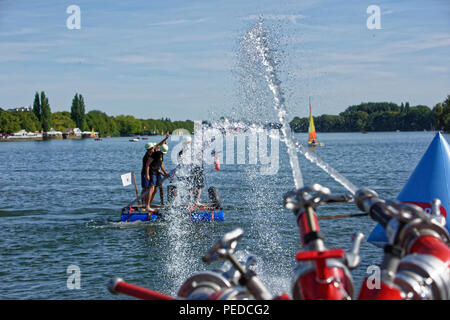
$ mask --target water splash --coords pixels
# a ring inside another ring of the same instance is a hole
[[[254,45],[254,48],[258,54],[265,69],[265,78],[273,95],[275,109],[278,111],[278,117],[282,126],[280,132],[281,130],[282,139],[287,147],[295,185],[296,189],[303,187],[303,180],[302,173],[300,168],[296,149],[292,137],[292,132],[287,117],[287,112],[285,106],[285,101],[284,94],[281,88],[281,82],[278,77],[276,67],[276,62],[270,50],[268,35],[263,26],[262,21],[259,21],[250,31],[245,34],[244,41]]]
[[[175,181],[176,191],[176,195],[172,201],[173,206],[169,208],[168,212],[164,215],[167,222],[166,236],[169,242],[166,251],[167,256],[166,263],[166,267],[167,277],[169,281],[170,294],[175,296],[179,287],[182,285],[186,278],[186,275],[192,273],[196,266],[191,262],[198,257],[192,256],[191,248],[193,244],[191,240],[192,228],[191,224],[187,223],[188,217],[186,210],[183,206],[189,201],[191,185],[187,183],[185,179],[179,179]],[[189,174],[189,170],[187,166],[181,166],[177,171],[177,177],[185,177]]]
[[[277,63],[273,56],[268,33],[264,27],[261,20],[244,36],[244,40],[252,44],[259,55],[261,62],[265,69],[265,78],[273,95],[275,104],[275,108],[278,112],[278,118],[282,125],[281,131],[283,140],[287,147],[296,189],[303,187],[303,182],[301,170],[298,163],[297,152],[300,152],[308,160],[323,170],[337,182],[353,194],[356,192],[357,188],[347,179],[340,174],[333,168],[319,157],[316,153],[308,151],[307,149],[292,137],[292,132],[287,117],[287,111],[285,107],[285,100],[283,92],[281,88],[281,82],[278,77],[276,67]]]
[[[320,158],[315,152],[308,151],[303,145],[296,141],[295,146],[297,151],[304,155],[307,160],[316,165],[324,171],[336,181],[353,194],[354,194],[358,188],[354,185],[347,179],[343,176],[327,163]]]

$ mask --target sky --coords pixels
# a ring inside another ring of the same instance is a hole
[[[283,62],[280,72],[286,94],[286,104],[290,117],[307,115],[307,104],[310,96],[315,114],[338,114],[351,105],[372,101],[408,102],[412,105],[424,104],[432,107],[450,94],[450,1],[446,0],[326,0],[266,1],[262,0],[192,1],[148,1],[52,0],[46,1],[0,0],[0,108],[32,105],[35,91],[46,91],[52,111],[69,111],[74,93],[80,93],[84,96],[87,110],[100,110],[110,115],[129,114],[139,118],[170,118],[174,120],[200,120],[228,114],[236,103],[236,56],[240,37],[262,16],[266,24],[275,24],[280,42],[280,52]],[[381,10],[381,29],[367,29],[367,8],[377,4]],[[66,23],[70,15],[66,10],[71,5],[79,6],[81,14],[80,29],[68,29]]]

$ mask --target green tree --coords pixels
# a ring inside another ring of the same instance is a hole
[[[294,118],[290,123],[290,126],[294,132],[307,132],[308,128],[309,122],[307,118],[303,118],[295,117]]]
[[[374,102],[362,103],[358,105],[351,106],[337,116],[329,115],[322,115],[314,119],[317,131],[322,132],[335,132],[344,131],[348,132],[363,131],[387,131],[402,130],[406,131],[415,130],[429,130],[437,123],[445,128],[447,123],[449,127],[445,130],[450,130],[450,95],[442,105],[442,108],[437,106],[431,111],[429,107],[422,105],[411,107],[408,102],[404,105],[399,106],[391,102]],[[297,132],[306,132],[308,127],[308,118],[301,118],[295,117],[291,122],[291,128]],[[444,104],[448,106],[446,110]]]
[[[55,130],[59,131],[63,131],[69,128],[74,128],[76,127],[75,122],[71,119],[71,115],[68,111],[65,111],[61,112],[56,112],[52,114],[52,123]]]
[[[20,125],[20,129],[24,129],[28,132],[32,132],[39,131],[43,128],[40,122],[34,113],[35,112],[23,111],[16,111],[11,113],[17,120],[18,121]]]
[[[85,105],[83,96],[80,94],[76,93],[72,101],[71,110],[71,117],[72,119],[75,123],[78,128],[83,131],[89,130],[86,119],[85,110]]]
[[[106,113],[96,110],[91,110],[86,116],[87,123],[89,127],[94,128],[98,132],[100,136],[116,136],[120,135],[117,125],[113,117],[106,116]]]
[[[3,111],[0,111],[0,132],[11,133],[13,133],[21,130],[20,121],[11,112],[5,111],[1,110]]]
[[[432,109],[434,126],[437,130],[443,130],[444,128],[444,124],[442,114],[443,116],[443,108],[441,103],[439,103]]]
[[[406,102],[405,105],[405,111],[407,114],[410,110],[410,106],[409,102]]]
[[[446,99],[440,105],[436,111],[439,111],[438,119],[439,127],[440,130],[444,130],[446,132],[450,132],[450,95],[447,95]]]
[[[52,124],[51,119],[51,112],[49,103],[44,91],[42,91],[41,94],[41,118],[42,130],[47,133],[50,129]]]
[[[71,118],[75,123],[76,127],[79,122],[79,101],[78,94],[76,93],[72,101],[71,110]]]
[[[79,124],[77,124],[81,130],[85,131],[90,129],[87,125],[85,111],[85,105],[83,96],[80,93],[78,103],[79,101]]]
[[[122,135],[134,134],[138,134],[142,132],[142,127],[143,129],[142,123],[141,121],[133,117],[133,116],[120,115],[114,118],[117,125],[119,133]]]
[[[41,104],[39,98],[39,93],[37,92],[36,91],[33,106],[33,112],[39,121],[41,120]]]

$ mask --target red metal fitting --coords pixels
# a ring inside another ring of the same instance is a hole
[[[109,290],[114,293],[120,293],[128,295],[135,297],[139,299],[148,300],[173,300],[174,298],[159,292],[148,289],[135,285],[128,283],[123,280],[119,278],[114,278],[116,279],[112,279],[108,287]]]

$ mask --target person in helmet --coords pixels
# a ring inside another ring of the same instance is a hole
[[[141,186],[142,188],[141,195],[147,193],[144,197],[143,199],[143,203],[147,203],[148,193],[147,192],[149,188],[149,181],[146,177],[146,168],[148,159],[149,159],[153,152],[154,148],[156,144],[152,142],[150,142],[145,144],[146,153],[145,154],[142,160],[143,162],[141,173]]]
[[[185,179],[188,183],[190,187],[190,195],[191,201],[197,206],[201,206],[203,205],[200,201],[201,192],[205,185],[204,171],[202,159],[200,158],[201,164],[196,164],[191,161],[187,161],[188,165],[188,177],[185,177]],[[181,164],[187,162],[182,158],[185,156],[189,156],[185,153],[190,153],[189,151],[192,146],[192,140],[190,136],[186,136],[183,140],[183,148],[178,154],[178,162]],[[196,155],[201,157],[201,154]]]
[[[164,205],[164,195],[162,183],[161,181],[159,185],[159,189],[161,205]],[[167,154],[168,150],[168,146],[166,142],[165,144],[162,145],[159,150],[162,154],[163,156]],[[159,173],[160,175],[169,176],[164,167],[163,158],[162,156],[161,167],[162,173],[160,170]]]
[[[164,144],[169,137],[169,133],[167,133],[167,137],[157,145],[154,148],[154,150],[147,161],[148,165],[146,168],[146,178],[149,182],[149,192],[146,204],[146,209],[150,212],[156,211],[150,207],[153,200],[157,190],[162,183],[161,178],[161,174],[160,170],[163,170],[163,175],[167,175],[163,165],[163,157],[164,153],[159,150],[164,145],[163,149],[167,154],[168,147]]]
[[[141,178],[142,194],[147,193],[147,194],[143,199],[144,204],[146,204],[147,211],[149,208],[149,201],[151,197],[152,192],[150,190],[151,186],[150,173],[150,167],[153,160],[153,155],[156,150],[166,142],[169,136],[169,133],[167,133],[166,138],[162,140],[159,144],[157,144],[150,142],[145,145],[146,152],[143,158],[143,166],[141,172]],[[148,211],[152,212],[155,210],[150,210]]]

